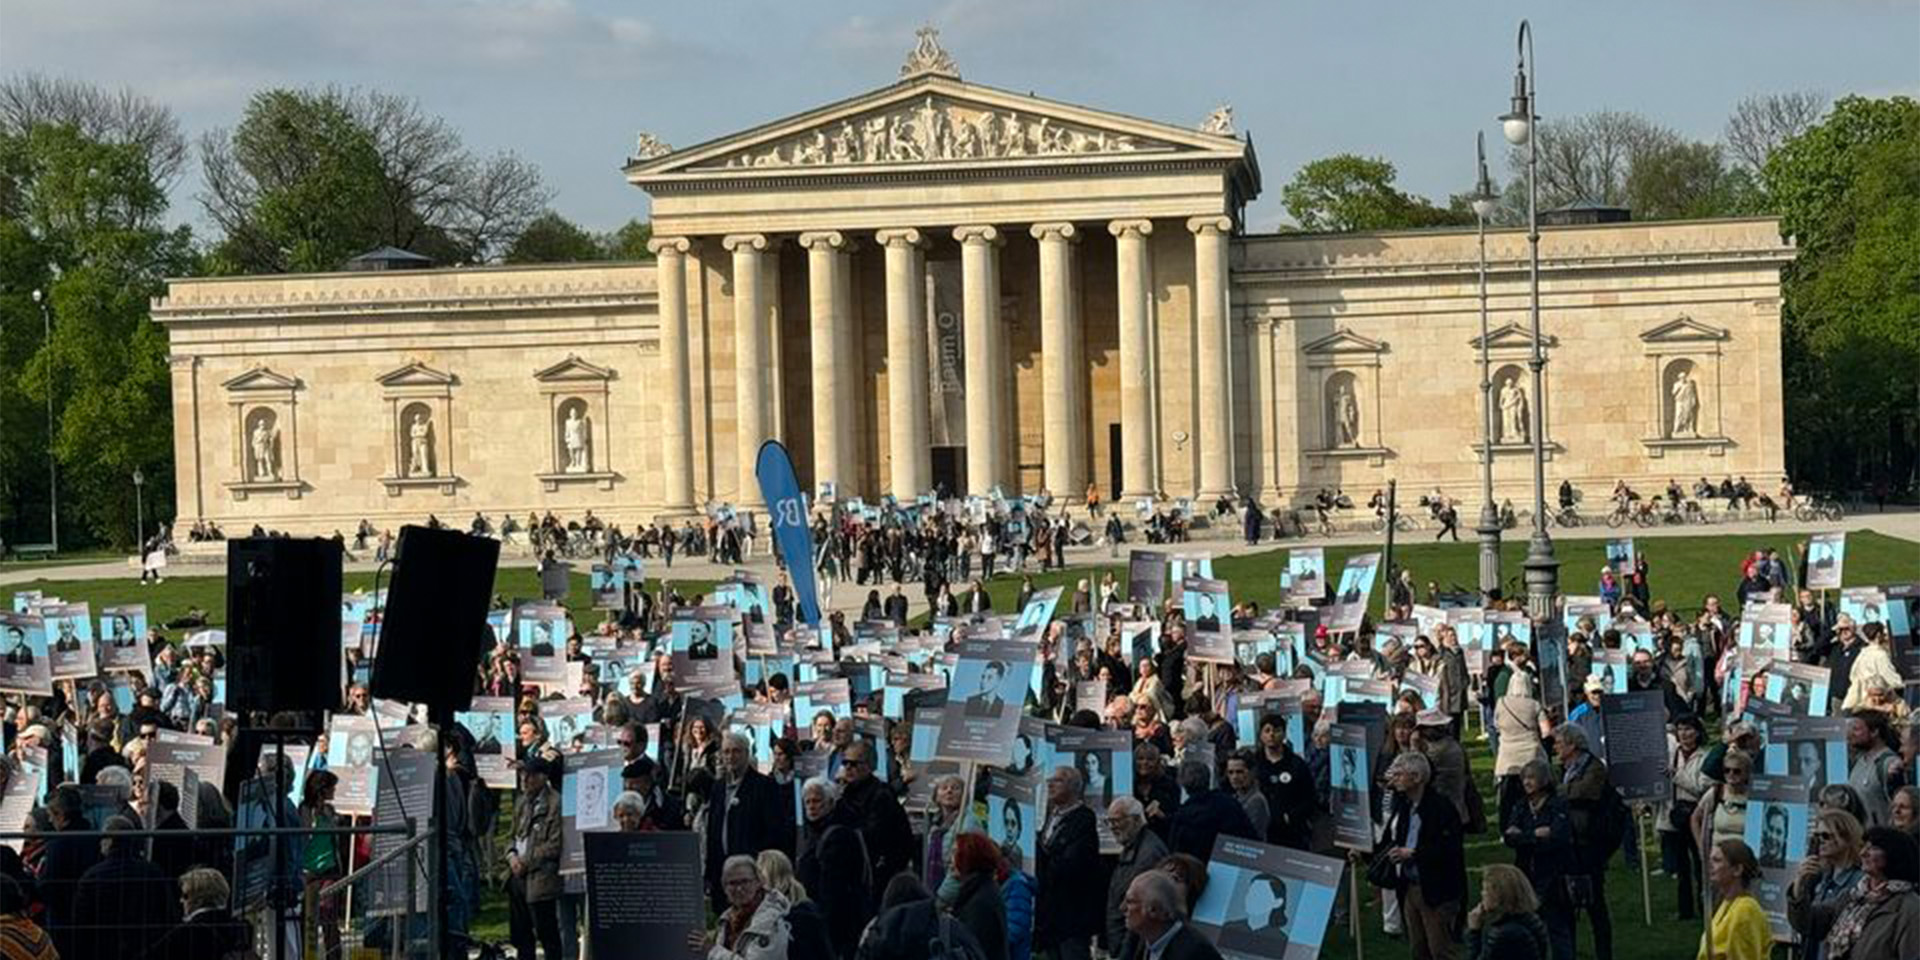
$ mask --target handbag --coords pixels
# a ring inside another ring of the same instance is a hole
[[[1369,883],[1376,888],[1398,892],[1405,889],[1407,885],[1399,863],[1395,862],[1388,854],[1389,847],[1382,847],[1373,853],[1367,868],[1366,878]]]

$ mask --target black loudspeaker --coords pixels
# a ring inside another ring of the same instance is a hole
[[[450,530],[407,525],[400,531],[369,689],[373,696],[428,706],[430,714],[469,709],[479,660],[494,640],[487,619],[500,547],[499,541]]]
[[[228,542],[227,619],[228,707],[243,711],[331,711],[340,709],[344,666],[340,641],[340,599],[342,592],[342,547],[332,539],[241,538]]]

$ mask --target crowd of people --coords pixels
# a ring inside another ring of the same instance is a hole
[[[734,664],[744,704],[786,715],[766,751],[677,682],[670,621],[711,598],[636,586],[595,625],[583,610],[562,656],[577,667],[577,688],[524,680],[525,649],[504,636],[474,676],[475,692],[515,703],[515,790],[492,790],[477,776],[475,735],[464,726],[404,742],[440,754],[453,810],[445,921],[462,944],[489,890],[505,892],[513,946],[522,960],[581,957],[584,887],[561,871],[561,792],[572,756],[594,744],[623,751],[611,829],[694,831],[715,925],[688,933],[688,945],[715,960],[955,960],[1210,959],[1217,950],[1193,925],[1218,837],[1236,837],[1343,858],[1330,735],[1344,704],[1327,704],[1315,679],[1335,664],[1360,660],[1393,686],[1382,746],[1365,775],[1374,854],[1353,856],[1379,903],[1381,924],[1417,957],[1572,958],[1583,925],[1596,958],[1614,955],[1607,886],[1613,858],[1650,856],[1608,771],[1598,722],[1609,650],[1627,654],[1626,690],[1660,692],[1669,716],[1671,798],[1655,815],[1675,916],[1708,921],[1714,958],[1758,960],[1773,942],[1751,893],[1761,869],[1745,841],[1748,787],[1765,763],[1765,728],[1750,708],[1771,688],[1737,671],[1741,609],[1708,595],[1686,610],[1654,598],[1645,556],[1606,598],[1607,627],[1586,616],[1570,624],[1563,666],[1570,703],[1555,702],[1539,651],[1520,641],[1466,644],[1452,622],[1424,623],[1411,572],[1390,573],[1388,615],[1349,634],[1311,628],[1299,656],[1262,653],[1242,663],[1195,659],[1179,597],[1152,606],[1109,576],[1070,589],[1035,650],[1040,676],[1023,711],[1048,730],[1126,731],[1133,788],[1116,793],[1107,772],[1072,763],[1035,771],[1043,796],[1030,849],[1017,842],[1020,823],[986,824],[984,780],[914,758],[914,725],[944,699],[921,683],[893,710],[877,686],[836,714],[797,715],[795,677]],[[222,650],[151,631],[152,670],[131,674],[132,709],[121,708],[107,679],[59,683],[51,696],[9,698],[7,778],[41,764],[48,783],[19,852],[0,845],[0,943],[28,945],[7,956],[220,956],[249,932],[231,908],[237,845],[190,835],[147,842],[110,836],[146,824],[182,829],[180,783],[153,778],[146,754],[161,731],[185,731],[233,744],[241,727],[270,719],[227,712],[213,689],[225,672]],[[1920,955],[1920,741],[1885,624],[1862,624],[1802,588],[1791,603],[1789,660],[1830,669],[1826,708],[1849,718],[1846,774],[1820,786],[1808,855],[1791,879],[1789,920],[1813,960],[1903,960]],[[1027,549],[1053,566],[1063,517],[1040,521],[1007,553],[1009,517],[977,525],[934,519],[915,527],[830,520],[817,529],[835,574],[875,586],[861,618],[834,615],[811,634],[793,629],[799,609],[784,578],[773,588],[771,621],[782,645],[795,636],[841,656],[862,646],[870,620],[906,628],[921,609],[960,633],[993,617],[984,580],[1023,569]],[[371,854],[367,839],[313,835],[275,875],[304,941],[325,957],[342,956],[341,924],[368,920],[318,892]],[[292,797],[289,818],[316,829],[341,826],[324,741],[291,768],[264,753],[257,772]],[[1737,595],[1746,601],[1786,595],[1803,576],[1762,550],[1741,565]],[[235,796],[208,782],[193,798],[201,828],[244,820]],[[590,730],[552,730],[541,704],[564,695],[592,698]],[[1496,838],[1512,855],[1470,886],[1464,849],[1472,836]],[[1243,740],[1239,700],[1273,689],[1297,693],[1297,710],[1262,712]],[[1297,615],[1242,600],[1229,615],[1235,630],[1257,630]],[[1462,743],[1478,735],[1494,754],[1493,781],[1476,783]],[[96,785],[125,785],[123,806],[102,818],[84,806]],[[1156,621],[1158,642],[1142,657],[1121,633],[1142,620]],[[924,576],[938,569],[938,592],[911,606],[899,585]],[[342,715],[377,712],[364,682],[347,687]],[[1105,700],[1090,705],[1075,691],[1097,679]],[[1636,647],[1625,624],[1644,624],[1654,643]],[[348,676],[364,676],[365,657],[347,648]],[[907,663],[907,674],[939,671],[938,657]],[[971,583],[957,598],[946,573]]]

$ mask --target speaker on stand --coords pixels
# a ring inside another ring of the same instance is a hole
[[[392,579],[376,636],[378,644],[371,670],[370,694],[424,706],[443,750],[456,712],[470,708],[480,658],[494,640],[487,619],[500,547],[499,541],[446,529],[407,525],[401,529],[394,554]],[[446,790],[443,767],[434,780],[432,820],[435,877],[428,890],[431,939],[438,956],[465,956],[464,945],[446,945],[443,905],[447,881]]]

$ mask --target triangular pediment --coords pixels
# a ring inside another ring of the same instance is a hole
[[[418,361],[415,361],[377,377],[377,382],[384,387],[425,386],[451,386],[455,379],[449,374],[433,369]]]
[[[809,174],[887,168],[1126,161],[1180,156],[1246,159],[1248,145],[1230,133],[1210,133],[1008,92],[936,74],[923,74],[864,95],[687,148],[636,161],[626,168],[630,181],[639,184],[713,175]]]
[[[604,381],[612,378],[613,372],[609,369],[582,360],[575,355],[569,354],[565,360],[538,371],[534,375],[536,380],[543,382],[593,381]]]
[[[264,366],[257,366],[241,374],[224,382],[221,386],[226,390],[239,392],[272,390],[276,391],[297,389],[300,385],[298,379],[278,373]]]
[[[1532,349],[1533,339],[1530,329],[1516,322],[1509,322],[1491,330],[1485,336],[1486,347],[1490,350],[1513,349]],[[1557,343],[1557,339],[1549,335],[1542,338],[1542,346],[1551,348]],[[1476,350],[1482,346],[1482,337],[1476,336],[1467,341]]]
[[[1387,346],[1384,342],[1373,340],[1343,328],[1327,336],[1311,342],[1301,348],[1304,354],[1316,356],[1366,354],[1378,354],[1386,352]]]
[[[1699,322],[1683,314],[1676,319],[1659,325],[1640,334],[1640,338],[1647,343],[1705,342],[1716,342],[1726,340],[1730,334],[1728,330]]]

